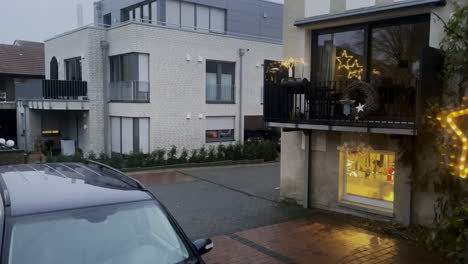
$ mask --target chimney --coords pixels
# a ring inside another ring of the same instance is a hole
[[[78,27],[82,27],[83,25],[83,10],[82,3],[81,5],[80,3],[76,5],[77,17],[77,25]]]

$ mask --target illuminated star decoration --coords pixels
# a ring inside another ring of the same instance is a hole
[[[445,120],[448,124],[450,129],[460,138],[463,144],[462,152],[460,157],[459,160],[459,176],[462,178],[466,178],[468,173],[468,169],[466,166],[466,162],[468,151],[468,139],[459,128],[453,119],[464,115],[468,115],[468,109],[464,109],[460,110],[456,110],[451,112],[446,116]],[[441,120],[440,116],[438,119]],[[450,165],[453,166],[453,164]]]
[[[345,51],[344,49],[340,57],[337,57],[338,65],[338,70],[342,69],[343,68],[349,70],[350,61],[353,59],[353,56],[349,56],[348,57],[346,49]]]
[[[365,104],[363,104],[359,103],[359,104],[356,108],[357,112],[359,113],[360,112],[364,112],[364,110]]]
[[[346,49],[345,51],[344,49],[341,55],[341,56],[336,58],[338,62],[338,70],[342,69],[343,68],[347,70],[348,72],[347,79],[351,79],[354,77],[360,80],[362,79],[363,67],[359,63],[357,59],[354,59],[354,62],[353,60],[353,56],[349,55],[348,57]]]
[[[348,79],[355,77],[360,80],[362,79],[363,67],[364,66],[359,65],[359,63],[357,59],[355,59],[354,63],[349,67],[348,72]]]

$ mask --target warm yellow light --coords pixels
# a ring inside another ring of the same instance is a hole
[[[447,118],[447,122],[451,123],[452,121],[452,119],[451,118]]]
[[[464,170],[465,167],[464,166],[460,166],[459,168],[460,170]]]
[[[459,129],[458,131],[457,129],[456,134],[460,136],[461,134],[462,136],[462,133]]]
[[[455,123],[454,124],[453,118],[468,114],[468,109],[458,109],[458,110],[448,113],[445,117],[450,129],[446,131],[450,134],[454,132],[458,135],[463,143],[463,149],[459,159],[460,163],[459,167],[460,171],[459,176],[462,178],[466,178],[468,174],[468,168],[466,168],[466,162],[468,154],[468,138],[464,135],[463,131],[459,129]],[[452,162],[448,165],[451,167],[455,166]],[[442,120],[445,118],[441,118],[437,117],[438,120]],[[446,128],[443,122],[441,127]],[[452,137],[452,139],[456,140],[456,137]],[[449,156],[453,159],[453,155]]]

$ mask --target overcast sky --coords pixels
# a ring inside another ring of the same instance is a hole
[[[80,3],[83,7],[84,24],[88,24],[92,22],[93,18],[93,3],[97,0],[0,0],[0,43],[11,44],[17,39],[37,41],[43,41],[53,36],[74,28],[77,26],[76,9],[76,5]],[[269,1],[282,3],[285,0],[267,0]]]

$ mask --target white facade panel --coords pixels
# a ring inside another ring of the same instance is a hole
[[[346,0],[346,8],[347,10],[354,9],[369,7],[373,6],[377,3],[376,2],[375,0]]]
[[[235,117],[207,117],[206,122],[206,130],[222,130],[235,129]]]

